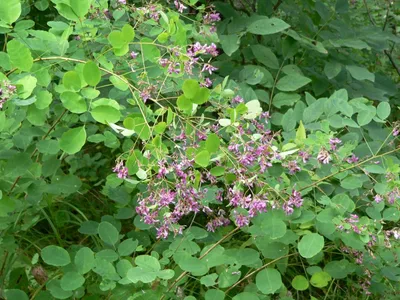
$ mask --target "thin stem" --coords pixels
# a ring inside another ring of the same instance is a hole
[[[67,109],[66,108],[63,112],[56,120],[47,132],[42,138],[42,140],[46,139],[49,135],[51,132],[60,121],[67,111]],[[10,190],[8,194],[10,195],[14,189],[21,178],[21,176],[20,176],[16,178],[13,184],[10,189]],[[32,153],[30,157],[31,158],[35,157],[34,156],[37,152],[38,151],[36,147],[35,149]]]
[[[387,56],[393,67],[394,67],[400,77],[400,68],[396,63],[393,58],[391,54],[388,50],[384,50],[385,55]]]
[[[374,155],[371,157],[359,163],[340,170],[324,177],[319,180],[318,180],[312,184],[306,186],[300,189],[300,191],[304,190],[311,187],[315,186],[324,181],[343,172],[347,171],[360,166],[368,162],[377,158],[382,157],[395,152],[400,151],[400,148],[396,148],[396,149],[389,151],[379,155]]]
[[[367,3],[366,0],[363,0],[364,5],[367,11],[367,13],[371,23],[374,25],[376,25],[375,21],[373,20],[375,19],[373,19],[371,14]]]
[[[286,258],[292,256],[297,255],[297,253],[292,253],[294,254],[289,254],[278,258],[271,261],[258,268],[252,272],[245,276],[240,280],[233,285],[225,291],[225,295],[226,294],[231,290],[244,281],[256,273],[257,273],[263,269],[276,262],[284,258]]]
[[[283,2],[283,0],[278,0],[276,4],[274,5],[273,10],[276,11]]]

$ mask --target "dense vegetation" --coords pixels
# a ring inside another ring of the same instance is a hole
[[[156,1],[110,0],[0,0],[0,179],[0,298],[9,300],[86,299],[204,299],[208,300],[309,299],[399,299],[400,291],[400,156],[399,82],[400,74],[399,2],[382,0],[242,0],[220,1],[194,0]]]

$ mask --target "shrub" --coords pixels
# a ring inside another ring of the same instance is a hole
[[[395,298],[399,290],[399,203],[400,193],[398,143],[400,125],[396,117],[398,110],[396,43],[398,39],[393,28],[398,6],[389,2],[384,10],[365,2],[276,1],[274,5],[265,1],[243,2],[169,1],[153,3],[138,1],[47,0],[31,1],[10,0],[0,3],[0,29],[4,37],[4,51],[0,53],[0,216],[2,232],[1,259],[2,297],[9,299],[260,299]],[[378,21],[379,14],[386,16],[383,22]]]

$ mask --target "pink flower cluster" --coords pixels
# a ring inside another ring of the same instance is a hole
[[[118,178],[123,179],[127,178],[128,176],[128,168],[125,166],[123,161],[119,161],[113,169],[113,172],[117,173]]]
[[[8,82],[4,81],[2,85],[0,87],[0,109],[2,109],[5,102],[7,101],[15,94],[16,90],[16,86],[12,85]]]

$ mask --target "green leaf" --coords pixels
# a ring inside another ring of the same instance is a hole
[[[311,79],[298,74],[296,75],[289,75],[285,76],[278,81],[276,85],[277,88],[282,91],[295,91],[311,82]]]
[[[220,142],[220,138],[215,134],[213,133],[209,135],[206,140],[206,149],[207,149],[209,153],[214,153],[218,151],[219,150]]]
[[[14,39],[7,43],[7,50],[10,60],[11,64],[22,71],[29,72],[31,69],[33,65],[33,60],[30,49],[25,45]],[[5,1],[0,1],[2,3]]]
[[[60,285],[63,290],[68,291],[72,291],[77,289],[82,286],[85,282],[85,278],[80,274],[76,272],[68,272],[66,273],[65,273],[60,282]]]
[[[192,102],[188,98],[183,95],[182,95],[178,97],[177,101],[177,105],[180,110],[185,111],[191,110],[193,105]]]
[[[25,76],[17,81],[16,84],[19,98],[23,99],[27,99],[32,93],[35,88],[37,83],[37,79],[33,76],[29,75]],[[27,102],[26,105],[30,105]],[[22,102],[20,105],[24,102],[20,101]]]
[[[302,275],[298,275],[294,277],[291,284],[292,284],[293,288],[299,291],[303,291],[308,289],[309,285],[309,283],[307,279],[303,276]]]
[[[193,103],[198,104],[202,104],[208,101],[210,96],[210,91],[209,89],[205,87],[201,87],[198,91],[194,97],[195,98],[190,99]]]
[[[225,293],[223,291],[214,289],[209,289],[205,294],[205,300],[224,300],[225,298]]]
[[[161,267],[159,261],[154,257],[153,256],[145,255],[140,255],[135,258],[135,262],[138,266],[147,269],[145,270],[158,271],[162,268]]]
[[[332,207],[336,209],[341,215],[345,214],[347,212],[353,212],[355,209],[355,204],[353,200],[346,194],[342,193],[343,194],[338,194],[333,197],[331,201],[332,205]]]
[[[296,136],[295,141],[297,145],[299,145],[303,144],[307,137],[306,135],[306,131],[304,126],[301,120],[300,121],[299,126],[296,132]]]
[[[288,93],[278,92],[274,97],[272,103],[275,107],[280,108],[283,106],[292,106],[296,103],[301,99],[301,96],[298,94],[292,93]]]
[[[376,114],[375,107],[371,107],[371,108],[367,110],[363,110],[357,114],[357,122],[360,126],[364,126],[368,124],[372,121]]]
[[[114,75],[113,75],[109,77],[109,79],[113,84],[116,88],[122,91],[127,91],[129,89],[129,85],[123,80],[121,78]]]
[[[92,0],[69,0],[70,5],[72,9],[73,13],[77,15],[78,19],[83,19],[88,12],[91,4]]]
[[[272,294],[279,290],[280,289],[282,285],[282,281],[281,274],[276,269],[268,268],[259,272],[256,277],[256,285],[259,290],[264,294]]]
[[[201,284],[206,286],[207,287],[213,286],[217,284],[216,281],[217,277],[218,279],[218,274],[214,273],[210,274],[206,276],[203,276],[200,281]]]
[[[73,113],[75,113],[79,114],[87,111],[87,105],[85,99],[83,98],[78,94],[74,92],[68,91],[64,92],[60,95],[61,102],[63,103],[63,104],[65,108],[66,108]]]
[[[121,31],[123,39],[126,42],[124,43],[128,43],[130,42],[134,39],[135,35],[135,32],[133,28],[130,24],[126,24],[122,27]]]
[[[181,259],[178,263],[180,268],[185,271],[190,272],[195,276],[201,276],[207,273],[208,272],[208,268],[206,262],[195,257],[188,256]]]
[[[360,178],[353,175],[349,175],[348,177],[344,178],[341,182],[341,187],[345,188],[343,189],[353,190],[359,188],[361,188],[363,184],[362,180]]]
[[[199,165],[203,167],[207,167],[210,161],[210,153],[206,150],[202,150],[204,151],[200,151],[195,157],[195,162]]]
[[[328,285],[330,280],[331,280],[331,276],[328,273],[324,272],[317,272],[313,274],[310,280],[311,285],[312,285],[315,287],[322,288]]]
[[[29,300],[29,298],[25,292],[21,290],[17,289],[8,289],[6,290],[5,291],[5,296],[7,300]]]
[[[213,167],[210,171],[210,173],[214,176],[218,177],[223,175],[225,172],[225,168],[220,166],[215,166],[217,167]]]
[[[69,253],[64,249],[58,246],[51,245],[46,247],[41,250],[41,256],[43,260],[46,264],[58,267],[68,265],[71,261]]]
[[[113,107],[108,105],[99,105],[92,109],[91,112],[92,117],[98,122],[104,124],[113,123],[117,123],[120,119],[121,116],[120,111]]]
[[[47,91],[41,91],[36,93],[36,102],[34,103],[37,108],[41,110],[47,108],[52,102],[53,98],[51,93]]]
[[[398,209],[393,207],[392,207],[385,209],[383,212],[383,219],[387,221],[389,221],[398,222],[400,218],[400,213]]]
[[[254,293],[250,292],[243,292],[239,294],[238,294],[231,299],[234,300],[258,300],[260,299],[254,291]]]
[[[102,222],[99,224],[98,231],[99,235],[102,241],[109,245],[115,245],[119,239],[119,233],[118,231],[111,223],[107,222]]]
[[[76,269],[80,274],[85,274],[89,272],[95,265],[95,260],[93,252],[90,248],[86,247],[82,247],[84,248],[79,249],[75,256],[74,261]]]
[[[42,140],[37,143],[37,148],[40,153],[47,154],[57,154],[59,151],[60,150],[58,141],[54,140]]]
[[[298,244],[298,249],[301,256],[305,258],[310,258],[316,255],[317,254],[323,249],[324,245],[324,238],[320,235],[316,233],[311,233],[304,235]]]
[[[133,127],[130,129],[133,129],[142,140],[147,140],[150,138],[151,134],[150,128],[145,119],[141,117],[137,117],[133,119]]]
[[[62,150],[71,155],[76,153],[80,151],[84,145],[86,141],[86,131],[84,126],[80,127],[79,127],[71,129],[64,133],[59,141],[59,145],[61,149]]]
[[[69,71],[65,73],[63,79],[63,83],[66,89],[75,91],[79,91],[81,87],[81,80],[78,73],[75,71]]]
[[[95,86],[100,82],[101,78],[101,73],[99,68],[96,63],[92,61],[89,61],[84,65],[83,70],[83,75],[85,82],[92,86]]]
[[[154,126],[154,131],[158,134],[162,134],[165,130],[167,127],[167,123],[165,122],[162,122],[158,123],[158,124]]]
[[[190,99],[194,98],[199,91],[200,90],[200,86],[198,82],[196,80],[190,79],[186,79],[183,84],[182,89],[186,98]]]
[[[337,76],[340,72],[342,68],[341,64],[340,64],[336,62],[326,62],[324,69],[324,72],[328,79],[332,79]]]
[[[248,102],[245,105],[247,109],[247,113],[244,116],[245,119],[249,119],[252,120],[254,119],[262,113],[262,110],[260,102],[257,100],[252,100]]]
[[[390,104],[387,102],[382,102],[378,104],[377,111],[376,110],[377,115],[380,119],[384,120],[390,115],[391,107],[390,109]]]
[[[0,217],[7,217],[9,213],[13,212],[16,208],[16,201],[4,195],[0,199],[1,199],[0,204]]]
[[[19,0],[2,0],[4,1],[0,1],[0,20],[4,21],[9,24],[13,23],[18,19],[21,14],[21,1]]]
[[[154,257],[147,255],[143,255],[136,257],[135,262],[138,267],[133,268],[129,270],[127,274],[127,278],[134,283],[141,281],[144,283],[149,283],[155,280],[160,273],[161,266],[158,260]]]
[[[138,245],[138,241],[130,238],[125,240],[118,245],[118,251],[119,255],[124,256],[128,256],[132,254],[136,249]]]
[[[295,116],[294,111],[293,109],[290,109],[283,115],[282,120],[282,126],[284,130],[284,131],[288,132],[293,130],[294,129],[295,129],[296,124],[296,120]]]
[[[59,299],[66,299],[72,296],[72,291],[65,291],[61,288],[60,284],[60,280],[53,279],[53,280],[48,281],[46,284],[46,290],[48,290],[54,298]]]
[[[251,23],[248,27],[248,32],[259,35],[268,35],[277,33],[289,28],[291,26],[282,20],[277,18],[263,18],[255,21]]]
[[[254,55],[258,61],[267,67],[274,69],[279,69],[279,62],[277,58],[270,48],[266,47],[262,45],[256,44],[257,45],[252,45],[251,49]]]
[[[374,82],[375,80],[375,76],[373,73],[369,72],[366,68],[353,65],[349,66],[346,66],[346,68],[349,72],[352,77],[357,80],[368,80]]]
[[[240,36],[236,34],[233,34],[229,35],[220,35],[219,37],[222,48],[225,54],[226,54],[229,56],[230,56],[239,49],[240,43]]]
[[[351,268],[349,268],[350,263],[346,260],[344,259],[340,261],[331,261],[327,263],[324,269],[325,272],[329,273],[331,277],[337,279],[341,279],[346,278],[347,275],[352,272]]]

